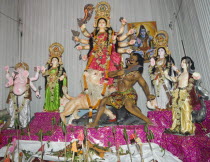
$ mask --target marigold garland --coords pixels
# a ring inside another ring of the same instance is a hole
[[[92,118],[92,108],[90,108],[89,111],[89,116],[88,114],[89,118]]]
[[[108,84],[109,83],[104,83],[103,89],[101,95],[104,96],[105,95]]]
[[[101,99],[99,99],[96,104],[96,105],[93,106],[93,109],[96,109],[99,105],[101,101]]]
[[[99,105],[101,100],[100,98],[94,106],[91,104],[90,98],[88,94],[86,94],[86,96],[89,108],[96,109]]]
[[[85,69],[86,71],[88,69],[94,57],[93,53],[91,56],[90,56]]]
[[[105,78],[108,79],[109,78],[108,75],[109,70],[110,66],[110,60],[107,60],[107,63],[105,73]]]
[[[112,49],[112,45],[109,45],[108,49],[109,55],[111,55]]]
[[[87,76],[83,75],[84,85],[84,90],[87,90],[88,88],[87,84],[86,77]]]
[[[88,94],[86,94],[86,98],[88,103],[89,109],[91,107],[91,103],[90,98]]]

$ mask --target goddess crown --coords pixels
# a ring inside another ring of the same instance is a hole
[[[56,43],[51,44],[49,48],[49,53],[50,51],[48,62],[46,63],[50,64],[52,59],[53,58],[57,58],[59,61],[60,66],[62,63],[63,65],[62,59],[61,58],[64,51],[64,47],[59,43],[55,42]]]
[[[104,19],[107,21],[107,27],[110,27],[110,14],[111,8],[109,4],[107,3],[109,2],[100,2],[96,5],[95,10],[95,18],[94,27],[97,27],[98,23],[97,25],[99,19],[103,18]]]
[[[171,52],[168,48],[168,33],[166,31],[162,30],[158,31],[157,31],[154,37],[154,41],[155,47],[156,48],[155,51],[155,56],[159,55],[156,53],[159,51],[156,51],[160,48],[164,48],[168,56],[169,54],[170,56]]]

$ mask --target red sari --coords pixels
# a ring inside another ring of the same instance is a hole
[[[122,69],[121,62],[122,58],[120,54],[116,52],[115,45],[116,44],[108,44],[108,33],[104,32],[106,33],[98,33],[96,37],[94,37],[94,40],[93,49],[90,51],[89,56],[87,67],[87,69],[92,69],[102,71],[106,72],[105,73],[103,79],[103,80],[106,79],[108,80],[108,85],[112,84],[113,82],[113,78],[109,78],[107,75],[108,72]]]

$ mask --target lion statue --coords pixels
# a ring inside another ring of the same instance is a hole
[[[88,98],[90,101],[91,105],[97,105],[97,102],[105,96],[106,96],[115,91],[116,89],[113,87],[107,87],[106,93],[105,93],[103,97],[101,94],[102,92],[104,87],[102,82],[101,79],[103,76],[104,72],[96,70],[90,69],[89,69],[83,73],[86,78],[86,81],[88,86],[88,90],[86,90],[79,94],[78,97],[72,97],[67,94],[67,88],[65,87],[63,87],[63,91],[66,98],[69,99],[69,102],[67,102],[64,108],[64,111],[60,113],[61,120],[65,123],[63,124],[67,124],[66,119],[67,116],[71,115],[70,119],[68,123],[70,125],[73,119],[78,119],[79,117],[77,114],[80,109],[89,109]],[[108,109],[106,109],[104,113],[110,117],[111,118],[115,118],[115,115]],[[83,88],[84,86],[84,81],[83,83]],[[97,106],[96,109],[98,108]]]

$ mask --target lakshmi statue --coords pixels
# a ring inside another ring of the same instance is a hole
[[[161,46],[157,46],[159,45],[157,42],[154,56],[150,59],[150,62],[149,71],[152,83],[154,87],[156,98],[154,101],[153,105],[156,110],[161,110],[165,109],[170,108],[171,104],[170,102],[171,100],[171,95],[170,91],[172,87],[172,85],[171,81],[166,78],[164,74],[164,73],[166,70],[169,76],[173,76],[174,74],[172,69],[172,65],[174,65],[174,62],[170,54],[170,52],[166,44],[161,44]]]
[[[166,132],[183,134],[186,135],[194,134],[195,132],[195,126],[192,120],[192,116],[193,106],[198,103],[198,100],[195,93],[195,88],[194,88],[196,77],[194,72],[195,66],[194,68],[194,63],[190,57],[184,56],[181,60],[181,72],[176,69],[178,68],[172,67],[177,71],[178,75],[177,77],[170,77],[166,72],[165,74],[167,78],[176,83],[176,89],[173,91],[172,96],[173,96],[172,101],[172,118],[173,122],[172,125],[170,129],[166,130]]]
[[[47,66],[46,70],[45,67],[42,67],[42,74],[45,78],[45,96],[44,111],[50,112],[54,112],[59,110],[58,109],[60,106],[60,100],[63,96],[62,86],[67,86],[67,78],[65,68],[64,70],[62,59],[61,59],[64,49],[62,45],[58,43],[53,43],[49,48],[50,56],[46,65],[48,65]]]

